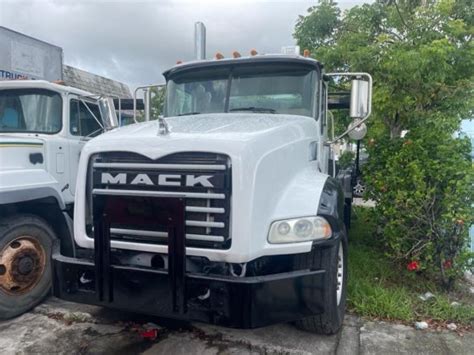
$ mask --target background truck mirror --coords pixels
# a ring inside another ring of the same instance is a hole
[[[117,117],[114,103],[113,98],[108,97],[98,99],[99,108],[102,119],[104,130],[108,131],[114,128],[118,127],[118,121]]]

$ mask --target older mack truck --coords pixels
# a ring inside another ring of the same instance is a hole
[[[278,322],[294,322],[301,328],[318,333],[333,334],[342,326],[346,302],[348,236],[347,231],[351,197],[350,175],[342,173],[336,178],[330,157],[331,145],[336,139],[328,132],[328,84],[333,74],[325,74],[322,66],[317,60],[297,55],[255,55],[244,57],[215,60],[199,60],[178,64],[163,73],[167,83],[164,118],[113,130],[90,141],[83,149],[79,164],[74,215],[75,256],[65,254],[57,244],[53,256],[53,290],[57,297],[67,300],[183,320],[193,320],[241,328],[254,328]],[[351,115],[355,122],[345,133],[359,129],[370,113],[371,79],[369,74],[352,73]],[[340,80],[347,74],[334,74]]]
[[[110,106],[110,102],[86,91],[42,80],[0,80],[0,319],[11,318],[24,312],[41,302],[51,289],[51,253],[53,242],[59,239],[63,255],[75,256],[72,221],[76,178],[80,154],[83,146],[93,137],[117,125],[116,119],[105,121],[101,112]]]

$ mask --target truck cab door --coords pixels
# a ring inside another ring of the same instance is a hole
[[[70,176],[69,189],[72,195],[74,195],[75,191],[79,160],[82,149],[87,142],[103,132],[103,124],[98,106],[96,102],[73,96],[71,96],[69,102],[69,137],[70,135],[69,164]]]

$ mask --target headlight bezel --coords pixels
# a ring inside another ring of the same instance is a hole
[[[333,233],[331,226],[327,219],[321,216],[305,216],[301,217],[277,220],[271,223],[267,238],[268,243],[273,244],[288,244],[299,243],[318,240],[326,240],[332,237]],[[312,228],[311,232],[308,236],[298,235],[295,229],[295,225],[300,224],[304,224],[308,225],[308,222],[311,222]],[[284,234],[279,233],[279,226],[282,224],[288,224],[290,227],[289,233]]]

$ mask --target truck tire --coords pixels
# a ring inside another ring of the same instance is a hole
[[[8,319],[22,314],[37,305],[47,296],[51,288],[51,253],[53,242],[56,237],[51,227],[43,219],[33,215],[22,214],[0,219],[0,319]]]
[[[298,267],[302,268],[310,266],[316,268],[320,267],[326,270],[325,284],[323,290],[323,296],[322,303],[324,306],[324,313],[302,319],[295,322],[296,327],[303,330],[319,334],[330,335],[337,333],[342,326],[346,305],[347,279],[347,238],[345,230],[336,246],[328,248],[320,249],[316,249],[310,253],[298,258],[296,262]]]

